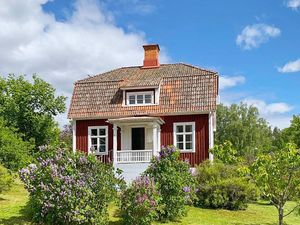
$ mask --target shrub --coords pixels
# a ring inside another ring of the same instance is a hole
[[[116,195],[116,186],[119,180],[115,178],[113,168],[109,165],[102,164],[92,155],[86,156],[81,153],[75,153],[61,149],[56,150],[48,148],[41,148],[39,155],[37,158],[37,164],[32,164],[20,171],[20,176],[30,194],[30,204],[32,207],[33,218],[35,222],[50,224],[107,224],[108,220],[108,214],[107,210],[108,204]]]
[[[10,188],[13,181],[11,174],[9,172],[5,167],[0,164],[0,193],[2,193],[4,191],[10,190],[8,189]]]
[[[155,185],[154,180],[146,176],[142,176],[133,181],[133,183],[122,193],[121,198],[121,204],[122,216],[125,224],[144,225],[150,225],[153,220],[157,219],[159,196]]]
[[[221,208],[231,210],[241,210],[247,208],[247,203],[251,200],[257,199],[258,194],[257,189],[254,184],[253,184],[244,177],[240,176],[238,168],[235,166],[225,165],[219,162],[211,163],[207,161],[200,165],[197,169],[196,178],[197,191],[196,192],[197,199],[194,204],[199,207],[210,208]]]
[[[194,184],[192,175],[189,171],[189,164],[180,160],[180,152],[175,147],[170,146],[166,147],[163,147],[158,156],[152,159],[151,164],[148,168],[145,173],[154,179],[158,186],[158,188],[161,198],[160,205],[161,203],[161,210],[159,213],[159,220],[174,220],[183,216],[187,214],[186,213],[185,204],[190,203],[193,198],[193,184]]]
[[[23,167],[27,166],[34,159],[30,156],[32,149],[33,151],[33,144],[23,141],[21,137],[17,134],[15,129],[13,128],[8,127],[4,120],[0,118],[0,163],[1,163],[7,168],[13,171],[17,171]]]
[[[214,156],[217,159],[227,164],[235,164],[239,162],[240,160],[239,156],[238,158],[238,153],[236,149],[235,149],[230,141],[225,141],[223,144],[215,145],[210,151]]]

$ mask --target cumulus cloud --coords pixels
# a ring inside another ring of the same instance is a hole
[[[299,72],[300,70],[300,59],[298,59],[294,61],[291,61],[287,63],[282,67],[278,68],[278,71],[282,73],[286,73]]]
[[[286,6],[295,10],[298,10],[296,9],[300,8],[300,0],[288,0],[286,4]]]
[[[265,116],[267,115],[282,114],[289,112],[294,108],[286,103],[282,102],[280,102],[267,104],[265,101],[258,99],[250,98],[246,98],[248,99],[244,99],[243,102],[249,105],[253,105],[253,106],[257,107],[260,113]]]
[[[245,77],[243,76],[221,76],[219,79],[220,84],[219,86],[220,90],[223,90],[228,88],[233,87],[237,85],[245,83]]]
[[[246,26],[242,31],[241,34],[238,35],[236,39],[236,44],[242,48],[242,49],[249,50],[254,48],[258,48],[261,44],[268,42],[270,38],[274,38],[280,36],[281,32],[280,29],[274,26],[269,25],[261,23],[259,24],[255,24]]]
[[[68,18],[64,21],[57,21],[54,15],[45,13],[42,8],[42,4],[44,4],[49,0],[29,0],[25,1],[13,0],[2,0],[0,11],[0,75],[6,75],[10,73],[30,75],[36,73],[49,82],[57,89],[58,93],[63,94],[70,98],[73,87],[73,83],[77,80],[86,77],[88,73],[91,75],[100,73],[117,67],[133,65],[142,65],[143,53],[142,45],[146,43],[146,37],[140,32],[127,32],[115,24],[110,14],[103,11],[96,0],[77,0],[74,4],[74,10]],[[161,61],[165,62],[169,60],[167,55],[162,51],[161,57]],[[62,115],[60,123],[66,123],[66,115]]]

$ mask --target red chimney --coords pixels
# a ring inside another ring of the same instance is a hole
[[[151,44],[149,45],[145,45],[143,46],[145,54],[144,55],[144,61],[142,69],[143,68],[153,68],[158,67],[160,66],[159,61],[159,53],[160,49],[158,44]]]

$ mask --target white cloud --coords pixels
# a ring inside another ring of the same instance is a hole
[[[280,36],[281,32],[279,28],[265,24],[261,23],[259,24],[255,24],[246,26],[242,31],[241,34],[238,35],[236,39],[236,44],[240,46],[242,49],[249,50],[254,48],[258,48],[261,44],[266,43],[270,38],[274,38]]]
[[[33,73],[37,73],[44,79],[49,82],[57,89],[58,93],[63,94],[70,98],[73,87],[73,83],[77,80],[85,77],[89,74],[97,74],[118,67],[132,65],[142,65],[143,53],[142,45],[146,43],[146,37],[140,32],[126,32],[114,23],[110,13],[104,13],[100,7],[96,0],[77,0],[74,4],[74,11],[66,21],[57,21],[53,15],[45,13],[40,6],[49,0],[29,0],[25,1],[13,0],[2,0],[0,11],[0,74],[5,76],[10,73],[31,75]],[[162,50],[161,59],[162,62],[169,61],[167,56]],[[63,115],[59,122],[66,123],[66,115]]]
[[[243,76],[231,76],[233,77],[227,76],[221,76],[219,79],[220,84],[219,86],[220,90],[223,90],[228,88],[233,87],[237,85],[242,84],[245,82],[245,77]]]
[[[258,108],[259,112],[263,115],[267,115],[282,114],[286,113],[292,110],[293,107],[284,102],[272,103],[268,104],[264,101],[259,99],[249,98],[247,98],[243,100],[243,102],[249,105],[252,105]]]
[[[288,5],[286,6],[295,10],[297,10],[300,6],[300,0],[288,0],[286,5]]]
[[[299,72],[300,70],[300,59],[298,59],[294,61],[291,61],[287,63],[282,67],[278,68],[278,71],[282,73],[286,73]]]

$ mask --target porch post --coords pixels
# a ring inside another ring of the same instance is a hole
[[[158,149],[157,151],[158,147],[157,149],[158,143],[158,137],[157,139],[158,133],[158,127],[157,123],[153,123],[153,154],[154,156],[158,155]]]
[[[157,151],[160,152],[161,150],[161,127],[162,126],[158,125],[158,130],[157,134],[158,138],[158,142]]]
[[[117,125],[115,124],[113,124],[113,163],[116,164],[117,162]]]

